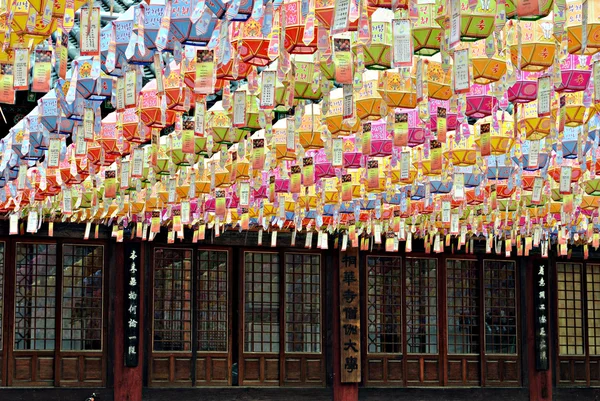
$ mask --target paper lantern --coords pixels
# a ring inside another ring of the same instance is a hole
[[[414,48],[414,52],[416,55],[427,56],[432,56],[440,51],[440,44],[442,37],[442,30],[435,19],[437,15],[436,10],[436,5],[432,0],[419,4],[418,5],[418,18],[413,21],[412,32]]]
[[[181,135],[171,134],[167,137],[166,148],[166,154],[176,166],[189,166],[194,164],[198,162],[199,156],[195,154],[187,154],[182,151],[183,144]]]
[[[445,100],[449,100],[452,96],[451,79],[452,81],[452,68],[450,68],[446,71],[444,71],[440,62],[427,60],[426,62],[428,91],[429,97],[434,99]],[[416,66],[415,69],[414,74],[416,74]]]
[[[351,133],[355,133],[361,129],[360,120],[356,117],[351,124],[349,119],[345,120],[343,118],[343,90],[340,88],[331,91],[331,98],[328,111],[325,117],[325,122],[329,131],[331,132],[332,136],[347,135]]]
[[[537,20],[546,16],[553,10],[553,0],[542,0],[530,3],[522,0],[506,0],[505,10],[508,18],[514,18],[522,20]]]
[[[125,139],[130,142],[137,143],[145,143],[150,139],[151,133],[151,129],[148,127],[140,123],[139,115],[136,110],[137,109],[129,108],[121,112],[117,111],[117,121],[120,115],[123,128],[122,132]]]
[[[408,114],[408,146],[412,147],[420,145],[425,142],[425,134],[426,136],[425,126],[421,120],[420,121],[418,110],[414,109],[397,109],[397,111]]]
[[[511,36],[510,34],[507,42],[509,46],[512,64],[524,71],[543,71],[553,64],[555,56],[555,39],[553,35],[553,26],[552,21],[547,18],[537,21],[523,21],[519,22],[521,27],[521,60],[519,65],[518,60],[519,48],[518,50],[517,26],[513,27]]]
[[[538,140],[546,137],[550,133],[551,127],[551,120],[549,116],[543,117],[538,117],[538,109],[537,100],[522,106],[522,112],[520,111],[518,123],[519,122],[520,126],[524,125],[527,139],[532,140]],[[556,115],[557,100],[555,95],[553,101],[554,107],[552,107],[552,113]]]
[[[535,100],[537,97],[538,83],[538,79],[541,75],[540,73],[515,70],[516,77],[516,81],[514,85],[509,88],[507,92],[509,101],[513,103],[528,103]]]
[[[458,115],[456,112],[452,112],[450,108],[450,102],[448,101],[434,99],[430,99],[429,102],[430,124],[429,125],[431,131],[436,132],[437,130],[437,126],[438,108],[446,108],[446,127],[447,131],[453,131],[457,129],[458,125]]]
[[[503,180],[507,180],[515,171],[515,167],[511,160],[507,154],[501,154],[495,155],[491,154],[493,155],[487,157],[487,180],[495,180],[494,184],[496,185],[501,184]],[[495,188],[498,190],[498,187]]]
[[[560,66],[562,79],[560,85],[554,89],[559,92],[575,92],[584,91],[587,87],[592,74],[591,67],[591,56],[583,56],[570,54]]]
[[[368,70],[363,73],[363,82],[362,87],[354,97],[354,101],[356,106],[356,113],[359,119],[377,119],[381,118],[380,111],[382,100],[381,96],[378,91],[378,73],[374,71],[368,71]]]
[[[497,81],[503,77],[507,70],[505,58],[499,55],[497,50],[497,48],[491,58],[486,53],[485,42],[483,39],[469,44],[470,54],[470,61],[472,65],[473,82],[477,84],[484,85]]]
[[[317,100],[321,98],[322,94],[320,86],[316,91],[312,89],[314,74],[318,72],[319,68],[312,55],[303,55],[301,56],[294,56],[293,61],[295,82],[294,80],[294,99],[302,99]]]
[[[270,40],[268,36],[264,37],[262,33],[262,25],[263,19],[262,16],[259,20],[249,19],[245,22],[234,23],[234,33],[233,35],[236,39],[235,43],[236,49],[243,62],[253,65],[260,66],[266,66],[272,61],[268,54],[268,49]]]
[[[273,126],[273,136],[272,143],[271,147],[274,146],[276,151],[276,160],[296,160],[296,154],[295,149],[287,149],[287,119],[279,119]],[[264,130],[259,131],[264,138]]]
[[[380,95],[389,107],[397,107],[410,109],[415,108],[417,104],[415,86],[416,88],[416,79],[412,77],[408,73],[404,74],[395,70],[388,70],[379,73],[378,80],[378,87],[377,89]]]
[[[303,38],[305,30],[305,23],[302,14],[302,0],[289,0],[282,5],[285,9],[285,34],[283,46],[291,54],[311,54],[315,52],[317,48],[317,32],[316,25],[313,29],[313,34],[312,41],[306,45],[303,41]]]
[[[130,146],[129,142],[125,141],[122,135],[117,135],[117,125],[116,112],[111,112],[102,121],[100,135],[97,141],[102,147],[104,150],[105,155],[116,155],[120,156],[123,154],[128,154],[130,150]]]
[[[469,6],[469,0],[460,0],[461,36],[461,41],[474,41],[487,38],[493,32],[496,12],[496,1],[492,0],[485,2],[478,2],[473,11]],[[449,2],[441,1],[437,1],[437,13],[436,20],[442,27],[446,16],[450,16]]]
[[[587,108],[584,104],[584,92],[576,92],[574,93],[568,93],[565,95],[566,105],[566,118],[565,125],[570,126],[578,126],[588,122],[595,113],[596,115],[596,109],[592,107],[593,108]]]
[[[182,81],[182,76],[180,68],[174,64],[172,64],[170,70],[170,74],[164,78],[164,85],[167,104],[168,109],[180,112],[188,111],[190,106],[193,102],[193,96],[192,92]]]
[[[574,54],[581,54],[582,40],[582,33],[583,25],[582,16],[583,12],[582,8],[583,4],[583,0],[567,1],[567,24],[568,52]],[[584,53],[588,55],[594,54],[600,50],[600,5],[595,1],[586,1],[588,18],[587,27],[587,44]]]
[[[449,146],[444,146],[444,158],[452,160],[452,165],[461,167],[466,166],[471,166],[475,164],[477,159],[477,152],[475,148],[475,144],[473,130],[472,126],[468,126],[471,132],[468,138],[461,138],[458,144],[454,144],[454,139],[450,138],[446,143],[451,145]]]
[[[195,23],[193,24],[187,37],[181,44],[187,45],[198,46],[206,46],[209,42],[213,32],[217,29],[217,23],[218,19],[213,13],[207,23],[209,24],[203,25],[203,19],[201,18]]]
[[[319,22],[319,24],[329,30],[331,27],[333,21],[335,10],[335,6],[336,0],[315,0],[315,15]],[[357,31],[358,27],[358,22],[360,18],[353,21],[349,21],[349,27],[348,31]],[[367,13],[369,17],[376,11],[376,7],[367,6]]]
[[[490,146],[492,155],[502,155],[508,152],[512,146],[514,141],[514,119],[509,113],[500,111],[496,113],[498,124],[498,130],[494,126],[493,119],[491,116],[479,120],[475,123],[474,130],[476,134],[475,140],[477,145],[481,147],[481,125],[489,123],[490,125]]]
[[[251,70],[252,66],[249,64],[242,61],[235,63],[233,59],[224,65],[220,63],[217,68],[217,79],[228,80],[228,81],[235,80],[239,80],[246,79]],[[237,73],[236,75],[235,69],[237,69]]]
[[[468,117],[477,118],[482,118],[491,115],[493,111],[497,108],[498,102],[497,97],[490,95],[491,89],[488,85],[478,85],[476,84],[471,86],[470,92],[466,96],[466,109],[465,113]]]
[[[511,152],[511,156],[513,160],[516,164],[520,164],[525,171],[536,171],[545,167],[548,162],[550,155],[544,151],[546,147],[546,139],[541,139],[539,145],[539,152],[537,156],[537,162],[530,163],[532,141],[528,140],[523,141],[521,148],[521,160],[515,156],[514,151],[514,147]]]
[[[142,89],[140,93],[140,98],[139,102],[141,106],[140,119],[146,126],[154,128],[163,128],[174,123],[175,121],[175,110],[164,109],[160,97],[157,92],[156,81],[155,79],[147,83]]]
[[[302,147],[306,150],[313,149],[321,149],[324,145],[321,136],[320,122],[321,120],[321,112],[320,105],[316,104],[312,104],[305,106],[305,108],[300,127],[297,129],[299,142]]]
[[[366,69],[381,70],[386,70],[391,68],[392,50],[392,30],[391,21],[393,18],[393,13],[389,10],[379,9],[371,16],[371,41],[369,45],[363,47],[364,59]],[[352,49],[356,57],[358,43],[354,40]]]

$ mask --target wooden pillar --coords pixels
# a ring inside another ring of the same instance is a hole
[[[116,269],[116,285],[114,291],[108,291],[109,296],[115,296],[114,349],[114,400],[125,401],[142,401],[143,373],[143,345],[144,309],[143,301],[144,285],[143,274],[139,274],[139,317],[138,328],[139,332],[138,363],[137,367],[125,367],[125,339],[127,332],[125,323],[128,301],[128,292],[126,286],[126,276],[128,272],[128,255],[125,255],[125,244],[117,243],[114,248],[116,253],[115,257],[116,261],[115,266],[110,267]],[[145,263],[143,245],[139,254],[139,263],[140,273],[144,271]]]
[[[550,345],[553,341],[550,337],[552,330],[548,330],[548,361],[549,369],[544,371],[540,371],[536,369],[536,359],[537,345],[535,319],[536,319],[535,302],[537,295],[535,292],[536,286],[535,284],[538,279],[538,263],[536,263],[530,258],[527,264],[526,281],[526,308],[527,324],[526,329],[527,334],[528,372],[530,401],[552,401],[552,369],[553,364],[552,357],[552,352],[550,352]],[[545,274],[548,279],[546,284],[547,292],[546,290],[547,307],[550,306],[550,299],[553,295],[551,291],[550,281],[551,274]],[[552,314],[548,312],[548,328],[552,325]],[[545,268],[549,270],[549,259],[543,259],[545,263]],[[539,262],[539,260],[534,261]]]
[[[334,269],[333,280],[333,289],[332,293],[333,297],[333,341],[333,401],[358,401],[358,383],[342,383],[341,378],[342,359],[341,352],[341,347],[340,306],[340,265],[343,253],[341,251],[334,260],[333,269]]]

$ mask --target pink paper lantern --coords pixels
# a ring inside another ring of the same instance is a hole
[[[470,117],[477,118],[482,118],[491,115],[493,111],[498,105],[498,101],[495,96],[490,95],[490,89],[489,85],[478,85],[476,84],[471,86],[471,90],[466,96],[466,110],[465,114]]]
[[[516,70],[517,80],[515,84],[510,88],[508,90],[508,98],[511,103],[529,103],[537,98],[538,80],[540,74],[536,72],[529,72]]]
[[[554,89],[558,92],[577,92],[585,90],[587,87],[592,73],[591,64],[591,56],[585,56],[569,54],[565,61],[561,64],[561,72],[562,80],[560,85]]]

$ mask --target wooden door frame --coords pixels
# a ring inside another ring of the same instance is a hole
[[[280,247],[274,248],[249,246],[251,247],[240,247],[238,251],[239,268],[238,275],[238,297],[237,301],[239,313],[237,318],[238,322],[237,338],[238,348],[238,378],[240,386],[244,386],[244,354],[267,356],[276,356],[279,360],[279,387],[285,386],[284,374],[285,370],[284,364],[287,353],[285,349],[286,322],[285,317],[286,276],[285,271],[285,254],[311,254],[320,256],[320,310],[321,331],[320,335],[321,347],[321,353],[313,353],[323,360],[321,375],[322,379],[322,386],[326,386],[326,339],[327,327],[325,327],[325,298],[327,291],[326,276],[324,266],[328,250],[318,249],[307,249],[288,247]],[[279,353],[248,353],[244,352],[245,338],[245,253],[264,253],[275,254],[279,256],[279,292],[278,296],[279,304]],[[276,387],[269,384],[253,384],[254,386]],[[289,355],[307,355],[304,353],[289,353]],[[296,385],[305,385],[301,383]]]

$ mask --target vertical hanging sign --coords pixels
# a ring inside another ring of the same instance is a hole
[[[547,333],[548,333],[548,316],[547,289],[548,285],[547,274],[547,264],[541,260],[534,264],[534,271],[535,275],[534,284],[534,295],[535,321],[534,323],[536,339],[535,350],[535,356],[536,370],[541,371],[545,371],[549,369],[549,356],[548,358],[549,345]]]
[[[356,383],[361,381],[361,359],[360,320],[360,300],[359,293],[360,285],[359,281],[358,248],[354,247],[340,253],[339,300],[340,298],[340,331],[341,383]]]
[[[100,45],[100,30],[101,26],[100,22],[101,16],[99,7],[93,7],[90,12],[90,8],[83,8],[81,11],[80,26],[81,24],[80,35],[80,54],[83,56],[95,56],[99,55]]]
[[[124,322],[125,334],[124,338],[125,342],[124,351],[125,349],[124,361],[126,367],[137,367],[139,362],[139,338],[140,332],[139,321],[140,313],[139,309],[140,289],[140,243],[127,243],[125,247],[125,283]]]

